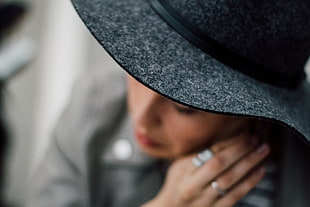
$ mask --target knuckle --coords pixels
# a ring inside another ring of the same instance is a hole
[[[241,190],[233,191],[229,197],[231,203],[234,203],[241,199],[245,194],[244,190],[242,188]]]
[[[255,185],[256,184],[250,181],[247,181],[245,182],[241,185],[239,187],[236,191],[232,192],[232,196],[237,202],[240,199],[250,191]]]
[[[225,160],[223,156],[219,155],[218,155],[216,156],[215,156],[211,159],[209,163],[210,163],[210,168],[213,170],[218,170],[222,169],[225,163]]]
[[[211,148],[212,152],[217,153],[220,151],[224,148],[223,144],[216,144],[218,145],[213,145]]]
[[[249,179],[247,179],[244,184],[244,187],[243,188],[248,191],[249,190],[252,188],[257,184],[258,180],[259,179],[253,178]]]
[[[222,187],[226,189],[227,188],[229,187],[231,183],[233,183],[235,179],[234,179],[236,176],[234,171],[230,171],[228,172],[220,178],[220,182]]]
[[[182,189],[181,191],[180,189],[180,198],[182,202],[187,203],[191,201],[192,200],[193,200],[195,193],[195,192],[194,188],[190,185],[185,185],[187,186],[182,186],[181,190]]]

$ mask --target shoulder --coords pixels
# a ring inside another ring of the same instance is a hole
[[[72,161],[78,169],[85,169],[85,157],[87,145],[94,136],[94,133],[101,128],[108,128],[113,126],[113,121],[119,114],[122,108],[124,108],[126,95],[126,76],[124,72],[117,68],[112,68],[107,70],[101,68],[96,70],[90,71],[78,80],[73,89],[70,101],[57,124],[54,131],[53,141],[68,159]]]

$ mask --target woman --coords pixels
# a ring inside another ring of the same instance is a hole
[[[145,206],[231,206],[249,192],[260,180],[265,171],[265,167],[255,167],[269,154],[269,147],[267,143],[261,143],[261,138],[254,134],[251,134],[249,118],[235,117],[209,113],[200,111],[186,107],[171,101],[152,91],[131,78],[129,78],[128,96],[129,98],[129,107],[133,120],[136,138],[139,145],[145,153],[153,157],[170,160],[174,163],[169,170],[165,184],[157,197]],[[212,145],[211,149],[204,150],[202,149]],[[230,189],[228,194],[223,189]],[[266,193],[273,193],[270,188]],[[202,152],[197,155],[198,150],[203,150]],[[219,196],[226,194],[222,197]]]
[[[59,123],[49,151],[37,174],[28,204],[30,206],[174,206],[308,206],[310,184],[306,181],[308,173],[310,128],[310,87],[304,76],[304,66],[310,51],[310,4],[305,1],[257,1],[165,0],[100,0],[73,0],[74,6],[88,28],[99,42],[130,75],[127,81],[113,71],[108,75],[103,75],[101,70],[84,79],[76,91],[70,106]],[[126,96],[128,100],[128,114],[126,104]]]

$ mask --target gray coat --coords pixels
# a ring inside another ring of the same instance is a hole
[[[75,87],[72,100],[57,126],[47,154],[30,181],[26,205],[28,207],[78,207],[83,206],[130,207],[139,206],[157,194],[163,182],[165,167],[163,163],[145,156],[133,143],[134,136],[131,129],[131,124],[126,112],[126,81],[122,72],[114,70],[107,74],[97,70],[87,76]],[[282,157],[281,166],[279,181],[276,187],[277,191],[276,203],[278,207],[308,207],[310,203],[310,182],[308,178],[310,170],[309,149],[302,143],[283,137],[285,152]],[[124,150],[128,153],[121,154]]]

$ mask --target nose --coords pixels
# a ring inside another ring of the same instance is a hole
[[[165,109],[165,98],[157,93],[152,91],[148,89],[148,93],[144,94],[143,100],[140,105],[136,112],[136,118],[138,123],[143,126],[148,128],[149,127],[159,127],[162,123],[162,119]]]

